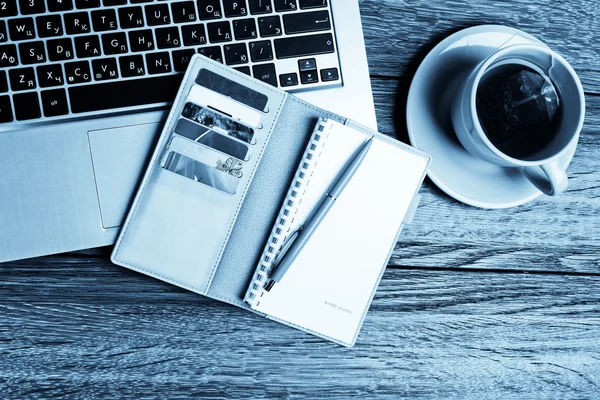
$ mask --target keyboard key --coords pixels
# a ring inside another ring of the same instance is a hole
[[[130,49],[135,52],[152,50],[155,48],[153,35],[151,29],[142,30],[130,31],[129,34]]]
[[[66,91],[63,89],[55,89],[51,90],[41,91],[41,98],[44,115],[46,117],[52,117],[57,116],[64,115],[68,114],[68,108],[66,96]]]
[[[238,44],[225,45],[224,49],[226,64],[229,65],[235,65],[244,64],[248,62],[248,55],[245,43],[236,43]]]
[[[33,18],[30,17],[26,18],[21,18],[9,20],[8,23],[9,31],[10,35],[10,39],[14,41],[25,40],[29,40],[35,38],[35,31],[34,22]]]
[[[327,6],[327,0],[299,0],[300,6],[301,9],[318,8],[328,7]]]
[[[75,84],[89,82],[91,81],[91,76],[90,69],[88,61],[74,61],[76,62],[65,63],[64,65],[66,80],[67,84]]]
[[[207,24],[207,28],[209,37],[211,43],[216,43],[232,41],[230,24],[227,20],[222,22],[216,22]]]
[[[6,71],[2,70],[0,70],[0,92],[2,92],[3,93],[8,91],[8,83],[7,78]]]
[[[1,0],[0,3],[0,18],[15,16],[18,14],[17,11],[17,7],[16,0]]]
[[[11,105],[10,98],[9,96],[0,96],[0,123],[12,122],[13,120],[12,109]]]
[[[146,62],[149,75],[150,74],[158,74],[171,72],[171,68],[172,70],[169,54],[168,52],[160,52],[156,53],[150,53],[146,54]]]
[[[37,66],[37,73],[39,85],[40,87],[44,88],[56,86],[62,86],[64,83],[62,68],[60,64],[51,64],[47,65]]]
[[[339,72],[337,68],[328,68],[330,69],[325,69],[321,70],[321,80],[324,82],[336,81],[339,80]]]
[[[298,84],[298,75],[295,73],[290,73],[288,74],[281,74],[279,78],[281,87],[286,87],[297,86]]]
[[[63,30],[61,16],[57,14],[48,15],[40,16],[36,18],[37,29],[37,33],[40,38],[43,38],[57,36],[63,36]]]
[[[315,58],[312,58],[308,59],[298,60],[299,69],[301,72],[308,71],[316,71],[317,69],[317,65],[316,60]]]
[[[181,31],[183,42],[185,46],[200,45],[207,43],[207,39],[205,31],[203,24],[191,24],[181,26]]]
[[[145,73],[143,58],[141,55],[134,55],[132,56],[125,56],[119,58],[119,63],[121,71],[121,76],[126,77],[143,76]]]
[[[199,13],[200,20],[205,20],[218,19],[222,17],[222,12],[220,2],[219,0],[197,0],[198,9]]]
[[[239,67],[234,67],[234,69],[243,73],[249,76],[251,76],[251,71],[249,66],[243,66]]]
[[[129,80],[74,87],[69,88],[69,95],[72,111],[74,113],[78,113],[144,105],[157,103],[172,102],[175,97],[181,83],[182,76],[179,74],[173,74],[157,77],[153,77],[141,79]]]
[[[26,68],[20,68],[9,70],[10,86],[13,91],[18,91],[34,89],[37,87],[35,77],[35,73],[33,68],[30,67]]]
[[[46,41],[48,53],[48,57],[50,61],[62,61],[72,59],[74,58],[73,47],[72,42],[70,38],[64,38],[60,39],[50,40]]]
[[[4,45],[0,45],[0,68],[9,67],[18,65],[17,56],[17,50],[15,44],[8,44]]]
[[[333,35],[329,33],[315,35],[291,37],[287,38],[276,39],[274,42],[276,53],[278,59],[316,55],[320,54],[333,53],[334,51]]]
[[[288,11],[293,11],[297,9],[297,0],[274,0],[275,2],[275,10],[279,12]]]
[[[222,53],[221,50],[220,46],[212,46],[210,47],[203,47],[198,50],[199,54],[200,54],[213,60],[218,62],[223,63]]]
[[[127,0],[103,0],[103,5],[106,7],[116,6],[125,5],[127,4]]]
[[[97,35],[89,35],[87,36],[74,37],[76,55],[78,58],[82,58],[100,56],[101,54],[100,41]]]
[[[255,78],[267,83],[273,86],[277,87],[277,77],[274,64],[270,63],[271,64],[261,64],[253,66],[253,74]]]
[[[144,27],[144,20],[142,8],[138,6],[133,7],[121,8],[118,10],[120,27],[123,29],[128,29],[140,27]]]
[[[131,0],[129,1],[133,4],[146,3],[150,3],[154,1],[152,0]]]
[[[96,8],[100,7],[100,0],[75,0],[75,4],[77,9],[85,9]]]
[[[278,36],[282,34],[282,30],[281,23],[279,16],[272,16],[268,17],[263,17],[258,19],[261,36],[264,37]]]
[[[233,21],[233,27],[236,39],[241,40],[257,38],[257,30],[255,20],[253,17],[248,19],[236,20]]]
[[[160,49],[179,47],[180,45],[179,31],[177,27],[167,27],[165,28],[160,28],[155,30],[157,47]]]
[[[173,19],[175,23],[180,23],[193,22],[197,20],[196,11],[195,5],[193,1],[180,1],[171,3],[171,8]]]
[[[186,49],[184,50],[173,51],[172,55],[173,59],[173,67],[175,71],[180,72],[184,72],[187,68],[189,64],[191,58],[196,52],[192,49]]]
[[[302,84],[311,84],[318,83],[319,81],[317,71],[305,71],[300,73],[301,79]]]
[[[249,0],[249,5],[250,11],[252,15],[270,13],[272,12],[272,7],[271,0]]]
[[[42,63],[46,62],[46,57],[44,43],[41,41],[37,41],[35,42],[19,43],[19,52],[21,64],[27,65],[31,64]]]
[[[94,31],[100,32],[105,31],[113,30],[117,29],[117,20],[116,13],[114,9],[108,9],[104,10],[97,10],[91,12],[91,18]]]
[[[124,32],[119,32],[115,33],[102,34],[102,43],[105,55],[110,55],[127,53],[128,49],[126,35]]]
[[[44,13],[46,10],[44,0],[19,0],[19,7],[21,15],[26,15]]]
[[[68,34],[76,34],[87,33],[91,32],[91,27],[88,12],[75,12],[74,13],[64,14],[65,29]]]
[[[0,42],[7,42],[8,40],[8,33],[5,21],[1,20],[0,21]]]
[[[36,92],[31,92],[27,93],[22,93],[13,95],[13,100],[16,119],[20,121],[33,119],[40,118],[41,114],[38,96]]]
[[[251,57],[253,62],[260,62],[273,60],[273,53],[272,48],[271,41],[267,40],[265,41],[259,41],[250,43],[250,49]]]
[[[94,59],[92,62],[92,68],[94,80],[101,81],[113,79],[117,79],[119,76],[118,71],[117,62],[115,58],[106,58],[102,59]]]
[[[248,14],[246,6],[246,0],[223,0],[223,6],[226,17],[236,17],[245,16]]]
[[[322,10],[324,11],[319,11],[300,13],[296,13],[284,15],[283,18],[286,34],[291,34],[322,31],[331,29],[331,24],[328,10]]]
[[[64,11],[68,11],[73,9],[73,5],[72,0],[46,0],[47,5],[49,11],[54,12]]]
[[[170,24],[171,20],[169,12],[169,8],[167,4],[157,4],[155,5],[150,5],[145,7],[146,22],[148,26],[166,25]]]

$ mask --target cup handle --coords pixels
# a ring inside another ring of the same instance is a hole
[[[522,167],[521,171],[530,182],[540,190],[540,191],[549,196],[555,196],[565,191],[568,186],[568,178],[565,170],[558,165],[558,161],[554,160],[549,163],[540,166],[528,167]]]

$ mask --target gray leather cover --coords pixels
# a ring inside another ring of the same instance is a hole
[[[246,292],[299,163],[318,118],[329,118],[384,139],[393,145],[403,147],[426,158],[425,154],[351,121],[316,107],[282,91],[200,56],[194,55],[149,166],[111,256],[114,263],[152,276],[206,296],[256,312],[242,301]],[[197,183],[174,175],[160,166],[167,150],[173,130],[194,80],[201,68],[209,69],[268,96],[267,111],[261,120],[264,126],[251,155],[252,173],[244,176],[236,194],[230,197],[208,190]],[[388,259],[395,244],[391,243]],[[382,265],[381,275],[387,265]]]
[[[112,256],[113,262],[201,294],[207,293],[248,191],[266,148],[287,94],[244,75],[233,73],[221,64],[207,60],[197,54],[192,59],[145,175],[117,241]],[[243,176],[240,180],[235,195],[231,196],[162,168],[161,164],[168,153],[175,127],[198,72],[204,68],[233,79],[252,89],[265,94],[268,98],[266,110],[261,116],[262,129],[256,129],[255,144],[250,146],[249,159]]]

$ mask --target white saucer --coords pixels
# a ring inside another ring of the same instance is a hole
[[[506,208],[521,205],[542,195],[516,168],[503,168],[478,159],[473,156],[464,149],[456,137],[451,122],[451,105],[459,85],[472,69],[509,40],[513,43],[541,43],[536,38],[522,31],[502,26],[486,25],[466,29],[456,33],[445,39],[430,52],[419,67],[410,87],[407,105],[407,121],[409,137],[413,146],[433,156],[428,176],[439,188],[452,197],[462,202],[473,206],[485,208]],[[565,168],[570,164],[576,149],[576,144],[559,159],[559,164]]]

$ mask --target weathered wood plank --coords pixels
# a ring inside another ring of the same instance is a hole
[[[588,94],[586,120],[576,155],[568,171],[570,178],[570,187],[566,193],[556,198],[542,197],[529,204],[508,210],[483,210],[464,205],[452,199],[427,180],[421,192],[423,196],[422,203],[412,224],[406,227],[392,259],[393,265],[441,267],[467,267],[501,269],[600,272],[600,156],[600,97]],[[408,86],[406,80],[383,79],[373,78],[372,82],[380,130],[408,143],[405,113],[405,104],[408,93]]]
[[[600,45],[597,40],[600,30],[600,9],[596,1],[580,0],[573,0],[561,2],[550,2],[543,0],[485,1],[471,0],[452,1],[402,0],[361,0],[361,10],[371,71],[375,76],[412,77],[420,62],[433,47],[447,36],[464,28],[485,24],[496,24],[509,26],[523,30],[537,37],[568,60],[580,75],[585,88],[588,92],[600,93]]]
[[[0,265],[0,392],[3,398],[56,398],[62,396],[77,398],[195,398],[203,396],[214,398],[365,398],[377,395],[386,398],[414,397],[429,398],[596,398],[600,393],[600,277],[400,270],[388,269],[355,348],[346,349],[222,303],[216,302],[110,264],[104,259],[60,256]]]

